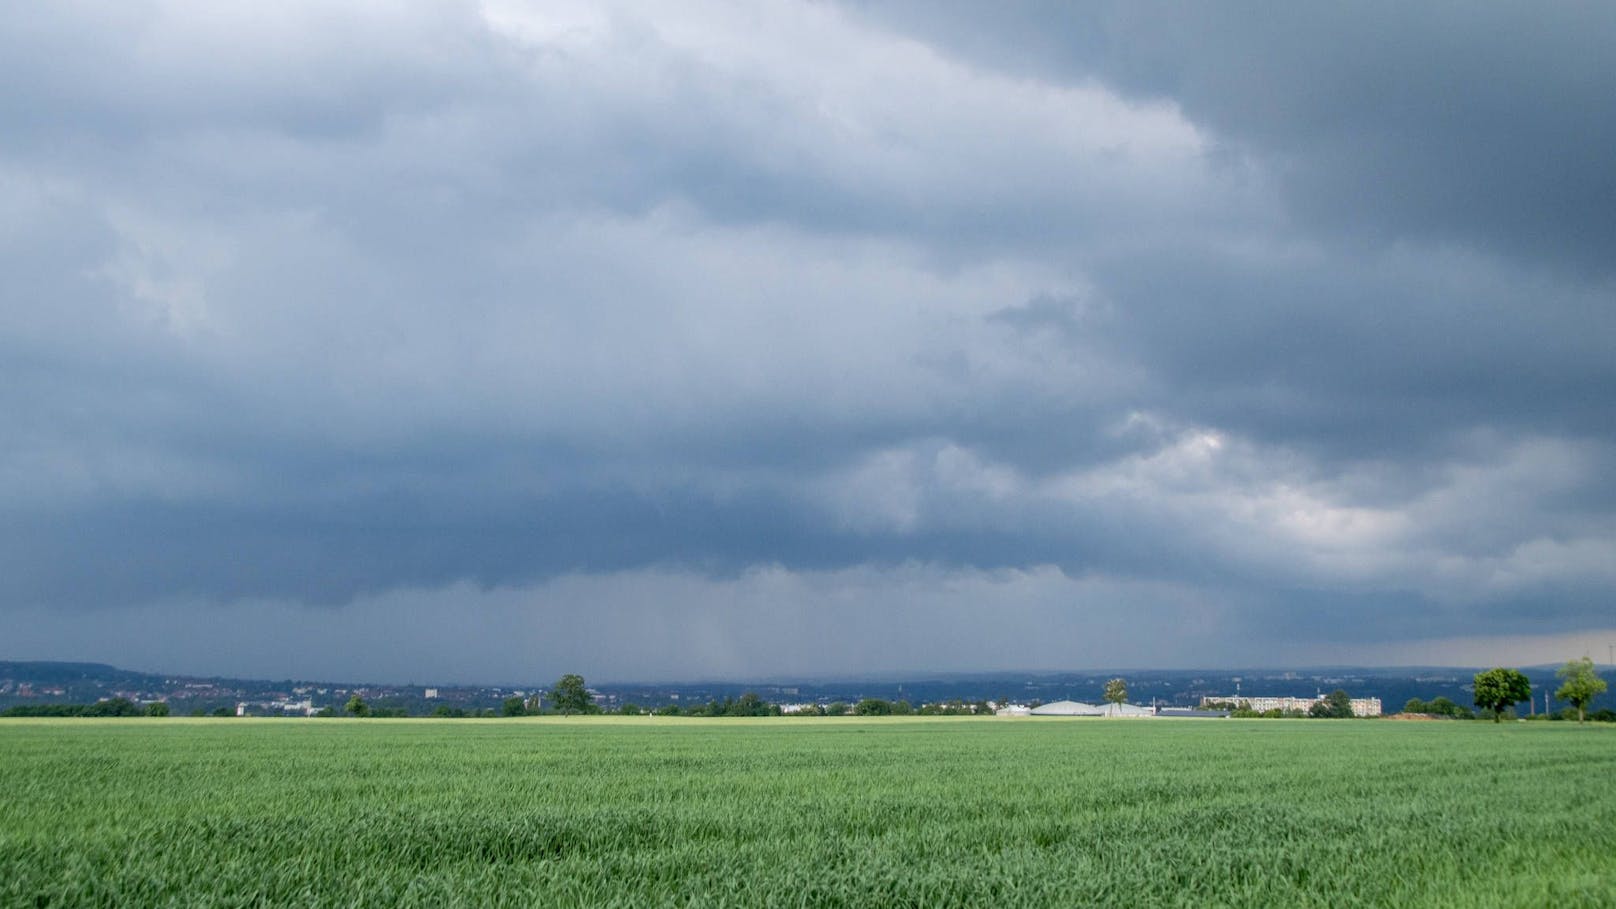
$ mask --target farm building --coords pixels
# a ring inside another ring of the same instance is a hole
[[[1062,700],[1032,708],[1030,714],[1038,716],[1104,716],[1104,709],[1096,705],[1068,700]]]
[[[1117,704],[1097,705],[1067,700],[1063,700],[1033,708],[1029,713],[1036,716],[1080,716],[1147,717],[1155,715],[1155,711],[1150,707],[1128,704]]]

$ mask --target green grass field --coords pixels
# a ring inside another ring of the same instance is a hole
[[[1611,906],[1616,895],[1616,730],[1545,724],[1290,721],[922,720],[675,720],[590,718],[567,720],[0,720],[0,906],[267,905],[772,906]]]

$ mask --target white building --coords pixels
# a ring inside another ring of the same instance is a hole
[[[1307,712],[1315,705],[1326,700],[1323,695],[1312,697],[1262,697],[1240,696],[1205,696],[1200,700],[1203,708],[1216,703],[1231,703],[1259,712],[1266,712],[1271,710]],[[1351,710],[1356,717],[1373,717],[1382,715],[1381,701],[1377,698],[1356,698],[1350,700]]]
[[[1104,708],[1091,704],[1066,700],[1061,700],[1031,708],[1030,714],[1037,716],[1101,716],[1105,714]]]

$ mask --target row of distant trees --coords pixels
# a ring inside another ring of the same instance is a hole
[[[543,713],[568,715],[602,713],[580,674],[564,674],[543,698],[512,696],[503,702],[500,711],[440,706],[433,717],[466,717],[519,716]],[[841,702],[803,707],[799,716],[976,715],[993,712],[987,701],[927,704],[917,709],[909,701],[866,698],[851,705]],[[1498,667],[1475,674],[1473,681],[1474,704],[1495,721],[1532,696],[1529,680],[1520,670]],[[783,708],[749,692],[735,698],[715,699],[703,704],[667,705],[651,710],[631,703],[622,705],[617,712],[626,715],[718,717],[780,716]],[[169,705],[159,702],[143,707],[121,697],[89,704],[19,705],[0,712],[1,717],[94,717],[169,716]],[[1587,719],[1587,706],[1608,688],[1589,657],[1565,663],[1555,674],[1562,682],[1554,697],[1574,706],[1579,723]],[[1235,703],[1221,704],[1238,717],[1279,717],[1352,718],[1350,694],[1339,688],[1306,711],[1268,711],[1263,714]],[[1402,712],[1468,719],[1476,716],[1471,710],[1442,696],[1428,702],[1415,698],[1405,704]],[[407,717],[404,707],[377,708],[354,693],[341,712],[354,717]],[[1126,703],[1127,681],[1117,677],[1106,682],[1104,698],[1109,703]],[[1603,710],[1594,718],[1616,721],[1616,711]],[[215,716],[234,715],[228,707],[215,709]],[[327,706],[318,715],[335,716],[339,712]]]
[[[1439,696],[1428,702],[1416,697],[1406,702],[1401,711],[1402,713],[1454,718],[1455,719],[1475,719],[1475,714],[1471,709],[1442,696]]]
[[[985,700],[972,703],[953,701],[916,707],[906,700],[893,701],[877,698],[866,698],[851,704],[839,701],[824,705],[806,705],[792,715],[812,716],[961,715],[991,713],[991,708]],[[736,697],[715,698],[704,703],[668,704],[653,709],[626,702],[613,712],[621,715],[687,716],[692,717],[753,717],[780,716],[785,713],[781,705],[764,700],[756,693],[748,692]],[[603,712],[589,693],[582,677],[574,673],[562,677],[543,699],[507,698],[500,713],[506,717],[536,714],[593,714]]]
[[[125,698],[117,697],[90,704],[62,704],[16,705],[0,712],[0,716],[13,717],[110,717],[163,716],[170,715],[167,703],[154,703],[144,708]]]
[[[1514,704],[1529,701],[1532,695],[1529,679],[1517,669],[1496,667],[1476,674],[1473,678],[1473,700],[1484,716],[1497,722],[1512,712]],[[1562,683],[1555,693],[1556,698],[1573,706],[1578,722],[1586,722],[1588,705],[1607,689],[1607,684],[1598,674],[1590,657],[1566,662],[1555,674]],[[1208,706],[1230,710],[1235,717],[1304,717],[1348,718],[1353,716],[1348,692],[1338,689],[1305,712],[1273,710],[1258,712],[1235,702],[1214,703]],[[1430,715],[1460,719],[1474,719],[1477,715],[1471,709],[1440,696],[1428,702],[1417,698],[1409,699],[1401,713]],[[1605,708],[1594,715],[1595,720],[1616,721],[1616,712]]]
[[[1531,701],[1532,696],[1530,683],[1525,674],[1513,668],[1496,667],[1476,674],[1473,678],[1473,702],[1485,716],[1498,723],[1505,715],[1512,715],[1514,704]],[[1607,690],[1607,684],[1598,674],[1591,658],[1585,657],[1565,663],[1555,674],[1562,683],[1553,696],[1557,699],[1571,704],[1579,724],[1588,718],[1587,708],[1596,697]],[[1401,712],[1472,720],[1477,715],[1469,709],[1444,697],[1438,697],[1428,702],[1417,698],[1409,699]],[[1595,713],[1594,718],[1601,721],[1616,721],[1616,711],[1605,709]]]
[[[1529,680],[1519,670],[1499,667],[1475,674],[1473,681],[1473,700],[1477,707],[1490,712],[1495,723],[1517,703],[1529,701],[1532,695]],[[1556,699],[1572,704],[1576,709],[1579,723],[1586,721],[1586,707],[1600,694],[1607,690],[1607,684],[1598,674],[1591,658],[1586,656],[1566,663],[1555,674],[1563,682],[1555,694]]]

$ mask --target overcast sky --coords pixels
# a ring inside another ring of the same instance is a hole
[[[0,20],[0,659],[92,659],[156,671],[445,682],[759,677],[931,670],[1563,661],[1616,641],[1616,4],[954,5],[923,3],[36,3]]]

